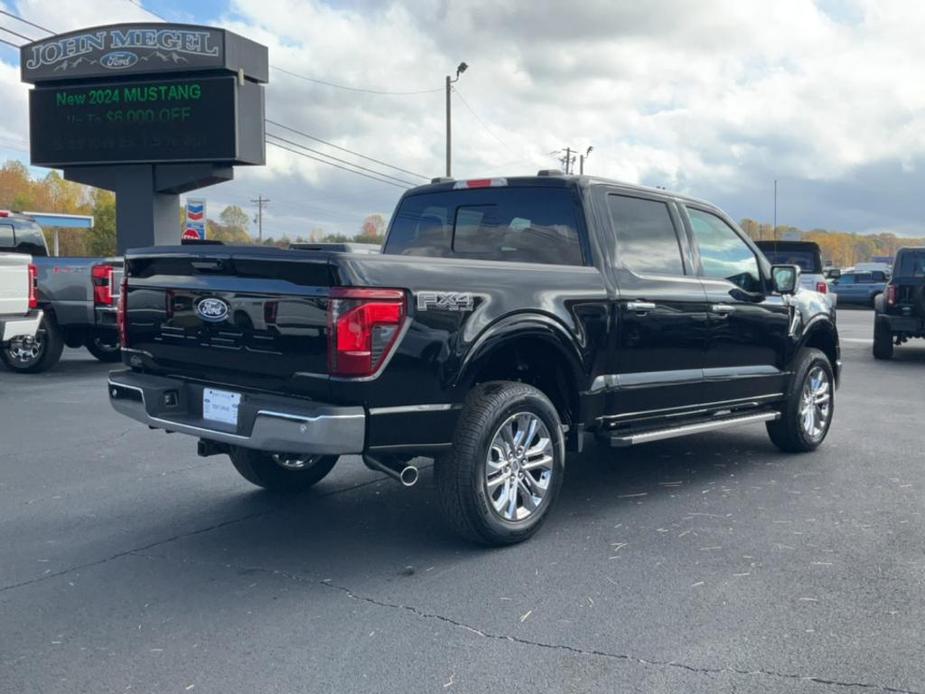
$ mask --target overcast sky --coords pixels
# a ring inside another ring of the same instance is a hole
[[[921,200],[925,185],[925,3],[914,0],[621,0],[408,0],[401,2],[290,0],[142,0],[143,6],[169,20],[221,26],[268,45],[271,65],[313,79],[371,91],[434,92],[400,95],[368,94],[319,84],[272,69],[266,90],[268,118],[423,176],[442,175],[444,164],[444,76],[462,60],[470,64],[454,97],[454,175],[458,178],[523,174],[557,166],[553,150],[594,146],[585,171],[626,181],[662,186],[712,200],[737,218],[772,219],[773,179],[779,179],[778,222],[803,227],[925,235]],[[202,190],[213,216],[227,203],[255,210],[249,201],[260,193],[271,199],[264,228],[271,233],[306,234],[314,227],[353,234],[369,212],[389,213],[402,190],[268,146],[267,167],[238,167],[235,181]],[[0,7],[57,32],[122,21],[158,21],[130,0],[0,0]],[[0,157],[28,160],[27,87],[19,82],[18,53],[0,44]],[[43,32],[0,15],[0,25],[37,38]],[[384,168],[294,136],[295,140],[380,170]],[[392,175],[415,182],[423,180],[391,169]],[[0,31],[0,38],[22,41]]]

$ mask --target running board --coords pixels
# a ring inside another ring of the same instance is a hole
[[[779,412],[773,411],[734,417],[730,417],[666,428],[622,435],[618,434],[611,434],[609,440],[611,447],[626,447],[644,443],[706,432],[733,426],[778,420],[781,416]]]

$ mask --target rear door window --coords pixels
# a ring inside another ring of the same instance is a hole
[[[682,253],[677,232],[667,204],[661,201],[614,194],[608,194],[607,201],[612,224],[616,233],[618,264],[637,275],[684,275]]]
[[[392,222],[384,250],[388,254],[435,256],[581,266],[583,258],[579,229],[579,209],[577,200],[570,190],[553,188],[493,187],[482,189],[424,193],[407,197],[401,203]]]

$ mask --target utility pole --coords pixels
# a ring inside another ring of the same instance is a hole
[[[569,174],[571,169],[571,165],[574,159],[571,148],[566,146],[563,156],[558,160],[563,163],[564,173]]]
[[[469,67],[465,62],[461,62],[457,67],[455,80],[450,75],[446,75],[445,82],[446,118],[446,177],[451,177],[451,98],[452,84],[458,81],[462,73]]]
[[[773,218],[772,239],[776,239],[777,217],[777,207],[778,187],[778,183],[777,179],[774,179],[774,187],[773,210]]]
[[[258,225],[258,242],[262,243],[262,227],[263,209],[270,201],[269,199],[265,198],[260,194],[257,199],[252,199],[250,203],[257,205],[258,210],[255,222],[256,221]]]
[[[582,175],[584,174],[584,165],[585,161],[589,156],[593,149],[593,146],[589,146],[584,154],[580,155],[579,162],[579,174]]]

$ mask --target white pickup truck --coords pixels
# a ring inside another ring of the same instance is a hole
[[[43,312],[37,308],[36,281],[36,271],[30,256],[12,253],[0,253],[0,345],[6,346],[10,343],[28,344],[33,342],[42,320]]]

